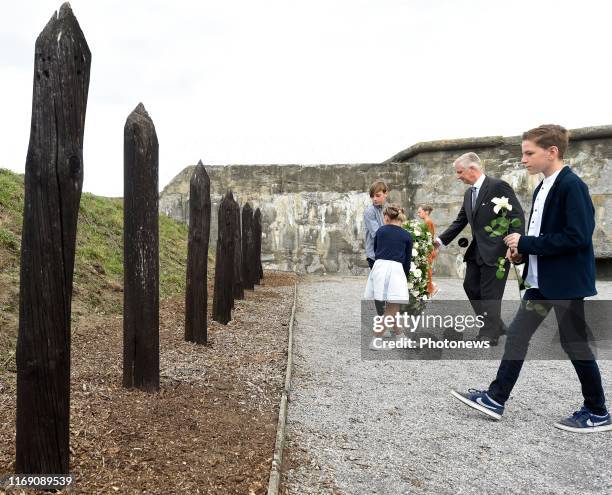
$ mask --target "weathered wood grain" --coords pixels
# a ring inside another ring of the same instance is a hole
[[[16,355],[17,373],[16,450],[15,472],[23,474],[67,474],[69,469],[70,379],[71,308],[77,220],[83,180],[83,137],[90,73],[91,54],[78,22],[67,2],[51,18],[36,41],[30,138],[25,168],[25,194],[21,254],[19,330]]]

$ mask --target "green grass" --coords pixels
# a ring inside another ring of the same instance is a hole
[[[20,239],[12,230],[2,227],[0,229],[0,246],[5,249],[10,250],[8,251],[18,252],[20,248]]]
[[[23,207],[23,176],[12,172],[6,169],[0,168],[0,207],[4,208],[9,211],[22,211]]]
[[[82,317],[92,313],[121,314],[123,301],[121,289],[123,282],[123,201],[119,198],[106,198],[83,192],[80,203],[75,260],[73,317]],[[0,368],[4,360],[2,356],[13,351],[17,327],[20,247],[24,197],[24,176],[5,169],[0,168]],[[160,295],[162,299],[183,293],[185,289],[185,273],[188,231],[187,226],[162,215],[159,217]]]
[[[75,265],[75,281],[87,277],[92,270],[103,275],[116,282],[123,282],[123,206],[121,198],[106,198],[83,192],[80,203]],[[185,289],[185,268],[187,253],[187,226],[162,215],[159,219],[160,249],[160,296],[164,298],[180,293]],[[15,262],[19,256],[22,218],[23,212],[23,176],[0,167],[0,237],[0,249],[5,250],[9,260]]]

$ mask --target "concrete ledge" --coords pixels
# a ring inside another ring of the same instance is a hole
[[[490,136],[488,137],[477,137],[447,140],[442,140],[417,143],[391,157],[382,163],[404,162],[413,157],[421,153],[430,152],[460,150],[466,150],[477,148],[487,148],[505,145],[520,145],[521,136],[513,136],[509,137],[497,136]],[[603,126],[595,126],[572,129],[570,131],[570,141],[576,141],[592,139],[602,139],[612,137],[612,125],[607,125]]]

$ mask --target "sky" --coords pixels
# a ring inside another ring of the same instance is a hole
[[[319,164],[380,162],[420,141],[494,135],[515,135],[543,123],[558,123],[568,128],[612,124],[612,112],[609,20],[612,16],[612,2],[603,1],[335,0],[197,0],[193,1],[121,0],[75,0],[70,3],[93,53],[84,142],[84,190],[106,196],[123,196],[123,127],[128,114],[142,101],[154,121],[160,145],[159,185],[161,190],[181,169],[202,159],[205,164]],[[0,1],[0,166],[23,173],[30,130],[34,41],[61,2],[48,0]]]

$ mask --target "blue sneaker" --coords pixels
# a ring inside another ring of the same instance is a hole
[[[612,420],[609,413],[602,415],[595,415],[591,413],[583,406],[580,410],[573,413],[570,417],[563,419],[553,425],[556,427],[563,430],[578,433],[587,433],[607,431],[612,430]]]
[[[488,392],[470,388],[467,393],[458,392],[454,390],[450,391],[452,395],[465,404],[497,420],[501,419],[505,407],[489,397]]]

